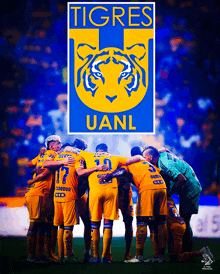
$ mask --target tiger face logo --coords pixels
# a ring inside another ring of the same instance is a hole
[[[109,47],[100,51],[93,47],[87,44],[79,44],[77,50],[77,55],[80,60],[82,65],[79,66],[76,77],[76,90],[79,97],[84,104],[90,108],[102,112],[106,112],[110,113],[121,112],[131,109],[138,105],[142,100],[146,93],[148,80],[147,76],[148,74],[145,44],[137,44],[130,47],[123,51],[117,48]]]

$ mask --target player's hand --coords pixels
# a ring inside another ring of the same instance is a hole
[[[98,165],[96,169],[98,171],[107,171],[108,170],[108,166],[103,164],[102,165]]]
[[[40,151],[40,156],[41,156],[45,153],[47,149],[44,147],[43,147],[39,149]]]
[[[99,182],[101,183],[106,182],[107,182],[107,180],[108,174],[103,174],[101,175],[100,176]]]
[[[74,164],[75,160],[75,158],[71,156],[67,157],[63,160],[63,165],[70,165]]]

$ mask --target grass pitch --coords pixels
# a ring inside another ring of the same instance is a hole
[[[1,258],[0,273],[3,274],[60,274],[69,274],[74,273],[79,274],[84,273],[91,274],[95,273],[112,274],[127,274],[131,273],[134,274],[151,273],[174,274],[180,274],[182,273],[187,274],[196,273],[194,274],[205,273],[203,269],[205,264],[201,262],[203,257],[196,258],[189,262],[179,263],[170,263],[169,260],[168,254],[165,255],[166,263],[154,264],[150,263],[128,264],[123,263],[125,247],[125,243],[124,238],[113,238],[112,245],[113,264],[83,264],[84,243],[82,238],[75,238],[73,242],[73,248],[77,261],[76,263],[67,265],[55,263],[43,264],[32,264],[27,262],[27,250],[26,237],[0,237],[0,250]],[[194,250],[198,250],[207,245],[209,246],[215,258],[215,262],[210,265],[211,269],[207,270],[211,274],[220,273],[220,239],[194,238]],[[144,258],[148,258],[152,255],[153,251],[152,245],[149,238],[148,238],[145,245]],[[131,253],[133,257],[135,254],[135,238],[134,237]],[[101,237],[100,246],[100,255],[102,248],[102,239]]]

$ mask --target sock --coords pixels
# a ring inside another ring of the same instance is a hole
[[[91,248],[91,222],[88,216],[81,216],[82,220],[84,224],[84,250],[90,250]]]
[[[104,225],[103,242],[103,250],[102,257],[108,257],[110,247],[112,239],[112,231],[113,221],[111,220],[104,220]]]
[[[128,257],[128,258],[131,257],[131,252],[130,254],[131,248],[133,237],[133,229],[132,225],[128,227],[125,227],[125,240],[126,244],[125,259]]]
[[[61,226],[58,231],[57,241],[58,243],[58,251],[59,257],[63,257],[64,255],[64,245],[63,238],[64,232],[64,228],[65,227]]]
[[[167,222],[166,224],[166,222],[162,224],[160,222],[158,225],[158,233],[157,237],[158,245],[158,250],[160,255],[164,255],[165,251],[168,238]]]
[[[158,247],[157,236],[158,232],[157,234],[157,226],[155,225],[155,221],[153,220],[152,219],[149,225],[150,229],[150,237],[153,247],[154,252],[153,255],[159,255],[159,251]]]
[[[46,227],[44,237],[44,244],[45,254],[47,258],[51,258],[52,257],[51,252],[51,238],[52,224],[50,223],[46,223]]]
[[[40,226],[37,233],[36,240],[36,253],[37,257],[41,258],[44,254],[44,241],[45,227],[45,223],[40,223]]]
[[[54,255],[57,256],[56,253],[57,236],[57,231],[58,227],[56,226],[52,226],[51,237],[51,253],[53,257]]]
[[[99,228],[100,226],[100,222],[91,222],[91,227],[92,227],[91,231],[92,241],[93,257],[99,257],[99,250],[100,234]]]
[[[35,222],[30,222],[30,224],[27,235],[27,242],[28,252],[28,256],[31,260],[32,259],[35,257],[36,241],[36,237],[37,227],[38,224],[33,223]]]
[[[179,254],[178,258],[178,262],[182,262],[187,261],[196,257],[197,257],[201,256],[201,252],[199,251],[194,251],[190,252],[187,252]]]
[[[64,258],[68,258],[67,259],[71,258],[72,246],[73,239],[72,226],[64,226],[63,243],[64,241]]]
[[[143,222],[137,222],[137,226],[136,239],[136,257],[141,256],[143,256],[144,247],[147,236],[147,223]]]

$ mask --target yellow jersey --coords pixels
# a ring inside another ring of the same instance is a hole
[[[115,178],[108,182],[99,182],[101,175],[109,173],[115,171],[118,167],[120,165],[126,165],[127,157],[115,156],[110,154],[106,152],[100,152],[92,153],[85,151],[81,151],[80,154],[84,159],[86,163],[86,167],[87,169],[92,168],[99,165],[104,164],[108,166],[108,170],[106,171],[100,171],[94,172],[90,175],[89,176],[88,181],[89,179],[89,188],[95,188],[99,187],[105,188],[114,187],[118,187],[117,179]],[[78,167],[83,167],[83,166],[81,162],[81,166],[79,162]]]
[[[161,170],[148,162],[146,161],[142,161],[130,165],[125,167],[126,170],[130,172],[133,176],[133,180],[135,185],[138,190],[139,193],[147,189],[157,189],[166,188],[166,186],[165,182],[159,172]]]
[[[76,163],[80,161],[81,157],[78,155],[71,152],[66,152],[61,153],[54,158],[54,161],[60,161],[65,159],[63,158],[69,157],[71,156],[75,158],[75,163],[70,165],[61,166],[55,173],[55,184],[54,201],[57,202],[67,202],[74,199],[78,199],[78,190],[77,192],[78,184],[78,177],[76,173]]]
[[[45,194],[49,194],[52,184],[54,176],[52,173],[47,179],[37,182],[28,187],[26,192],[25,197],[32,196],[42,196]],[[49,160],[53,159],[56,155],[56,153],[55,152],[51,150],[47,150],[44,154],[40,155],[40,154],[32,160],[31,161],[32,164],[37,167],[42,167],[44,162],[47,160]],[[33,178],[35,178],[37,175],[38,174],[34,174]]]

